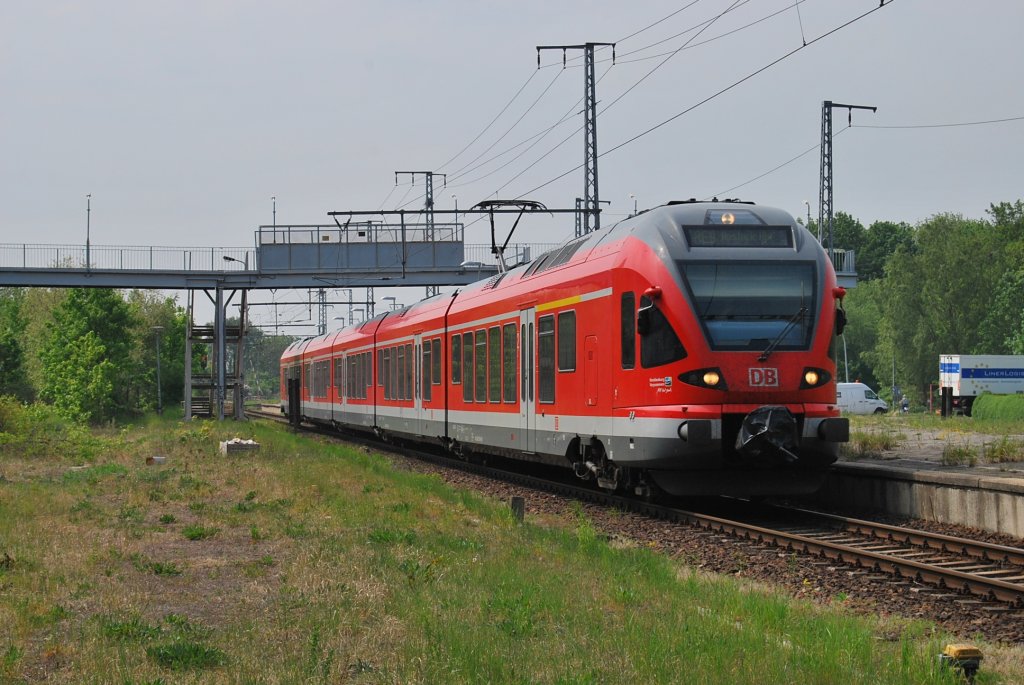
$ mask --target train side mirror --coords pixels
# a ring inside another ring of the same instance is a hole
[[[847,316],[845,310],[841,308],[836,310],[835,321],[836,336],[842,336],[847,322]]]

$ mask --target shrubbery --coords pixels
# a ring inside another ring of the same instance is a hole
[[[974,401],[971,410],[972,417],[976,419],[992,419],[1024,421],[1024,395],[1001,395],[983,394]]]
[[[103,441],[93,435],[85,425],[68,419],[55,407],[41,403],[25,404],[13,397],[0,395],[0,451],[7,456],[28,457],[51,456],[58,454],[77,460],[90,460],[97,452]]]

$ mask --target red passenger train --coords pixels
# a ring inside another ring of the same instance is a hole
[[[489,454],[560,465],[604,488],[647,494],[656,487],[675,495],[755,495],[804,493],[817,489],[850,429],[836,406],[834,339],[846,321],[832,263],[813,236],[784,211],[745,203],[670,202],[573,241],[494,277],[333,332],[294,343],[282,355],[282,411],[302,419],[399,440],[440,444],[458,454]]]

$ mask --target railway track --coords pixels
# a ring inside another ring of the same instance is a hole
[[[442,466],[584,501],[612,507],[667,521],[683,523],[766,547],[813,556],[830,564],[846,566],[856,572],[883,574],[897,582],[916,583],[950,595],[996,603],[995,610],[1024,609],[1024,549],[790,507],[734,503],[726,517],[608,494],[578,484],[543,478],[481,464],[472,463],[429,452],[358,437],[344,436],[347,440],[427,461]],[[284,422],[280,413],[251,412],[253,416]],[[339,437],[336,432],[305,425],[303,429]]]

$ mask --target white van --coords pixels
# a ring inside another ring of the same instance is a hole
[[[887,403],[883,400],[871,389],[863,383],[837,383],[837,403],[841,411],[848,414],[882,414],[887,412],[889,408]]]

